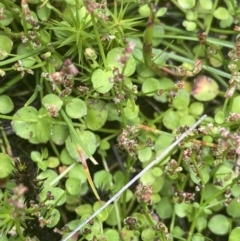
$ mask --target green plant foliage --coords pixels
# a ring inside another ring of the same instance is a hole
[[[65,184],[66,188],[66,190],[67,190],[69,194],[73,195],[77,195],[80,194],[81,188],[81,184],[79,179],[78,178],[74,178],[70,177],[71,178],[68,178]]]
[[[227,234],[229,231],[230,225],[229,221],[226,216],[219,214],[217,215],[216,215],[211,218],[210,219],[208,223],[208,227],[213,233],[221,235]]]
[[[0,24],[4,25],[2,26],[7,26],[12,22],[14,18],[12,13],[10,12],[12,11],[7,10],[4,4],[0,3],[0,7],[4,12],[4,18],[1,18],[0,20]]]
[[[43,105],[48,111],[51,115],[56,116],[57,116],[59,111],[61,108],[63,104],[63,102],[57,95],[51,94],[49,94],[43,97],[45,98],[42,99],[42,103]]]
[[[85,147],[91,155],[94,154],[97,148],[97,141],[96,137],[93,132],[89,131],[84,131],[82,132],[78,130],[75,131],[81,136],[81,140],[85,143]],[[68,151],[71,157],[75,159],[75,160],[79,160],[79,153],[77,152],[76,145],[72,140],[72,137],[70,136],[68,136],[65,143],[66,144],[66,148]],[[86,152],[85,155],[87,155]]]
[[[5,95],[1,95],[0,98],[0,113],[4,114],[8,114],[9,113],[13,110],[14,106],[13,102],[12,102],[11,98],[8,97],[10,96]]]
[[[218,93],[219,89],[218,84],[212,79],[205,76],[202,76],[195,79],[194,86],[192,91],[192,95],[199,101],[208,101],[214,99]]]
[[[178,113],[175,111],[170,109],[168,112],[167,111],[163,118],[163,123],[165,127],[171,130],[173,130],[177,128],[179,124],[180,117]],[[169,121],[170,120],[172,121]]]
[[[226,209],[228,214],[228,215],[232,216],[234,218],[238,218],[240,216],[239,207],[240,206],[239,202],[237,198],[235,198],[235,200],[234,198]]]
[[[111,83],[110,79],[112,76],[112,71],[110,71],[104,72],[104,71],[100,69],[96,69],[93,73],[91,79],[94,89],[98,92],[103,94],[108,92],[109,91],[110,91],[113,86],[113,83]]]
[[[1,153],[0,154],[1,163],[0,168],[0,178],[5,178],[11,174],[13,170],[13,164],[12,160],[7,154]]]
[[[6,58],[11,52],[13,44],[12,40],[6,36],[2,35],[0,35],[0,52],[1,52],[0,56],[0,60],[2,60]]]
[[[165,219],[170,218],[172,215],[173,211],[173,207],[172,205],[169,197],[165,197],[161,198],[161,199],[156,206],[156,210],[157,214],[161,217],[159,218]]]
[[[101,128],[105,123],[107,118],[108,113],[108,109],[107,105],[104,101],[98,100],[88,99],[86,102],[86,103],[88,110],[87,115],[84,116],[84,120],[85,120],[87,125],[89,129],[93,130],[97,130]]]
[[[125,106],[123,110],[125,115],[128,119],[132,120],[136,118],[137,118],[139,111],[139,107],[135,104],[133,100],[129,99],[128,98],[127,103],[126,108]]]
[[[0,4],[0,182],[0,240],[9,241],[18,240],[61,241],[92,240],[98,241],[179,240],[191,241],[220,240],[228,235],[230,240],[239,240],[238,226],[240,186],[239,175],[240,134],[239,81],[240,40],[238,23],[240,19],[238,1],[186,0],[166,1],[122,1],[68,0],[64,1],[32,0],[11,1],[2,0]],[[170,151],[169,147],[204,114],[209,115],[198,126],[189,133]],[[94,212],[100,210],[113,195],[115,200],[93,218],[89,218]],[[135,183],[125,187],[132,179]]]
[[[50,138],[52,142],[53,141],[56,145],[63,145],[67,137],[68,137],[69,133],[67,126],[59,125],[55,124],[57,125],[52,125],[51,130],[51,134]]]
[[[235,113],[240,113],[240,110],[238,102],[239,103],[238,101],[240,101],[240,96],[237,96],[233,98],[232,102],[231,111]]]
[[[66,112],[70,118],[77,119],[82,117],[87,114],[87,107],[84,101],[80,99],[76,98],[72,98],[74,99],[70,99],[66,104]]]
[[[119,68],[120,73],[123,69],[123,72],[126,77],[130,76],[135,72],[136,68],[136,63],[133,57],[131,55],[127,63],[125,67],[124,65],[124,70],[119,61],[120,55],[122,54],[123,50],[123,48],[115,48],[108,52],[107,57],[107,61],[110,68],[112,68],[112,69],[117,67],[118,68]]]
[[[141,162],[145,162],[149,161],[152,156],[152,151],[150,147],[145,147],[147,148],[144,148],[138,151],[138,157]]]
[[[231,232],[229,236],[229,239],[227,240],[232,241],[237,241],[239,237],[240,232],[240,228],[234,228]]]
[[[195,5],[195,0],[178,0],[178,3],[181,8],[186,9],[190,9],[194,7]]]
[[[149,78],[145,80],[142,86],[142,92],[146,94],[148,96],[153,96],[160,88],[160,84],[158,80],[154,78]]]

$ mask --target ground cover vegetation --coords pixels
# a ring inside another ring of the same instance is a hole
[[[188,241],[221,240],[238,241],[240,236],[239,220],[240,216],[240,182],[239,178],[240,156],[240,97],[239,92],[240,70],[239,3],[235,0],[184,0],[156,1],[114,0],[109,1],[79,0],[2,0],[0,4],[0,147],[0,237],[2,241],[22,240],[57,241],[64,240],[121,241],[154,241],[179,240]],[[117,199],[79,230],[81,224],[167,148],[205,114],[207,118],[162,159],[147,171]]]

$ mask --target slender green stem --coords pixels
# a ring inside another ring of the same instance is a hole
[[[212,15],[211,13],[208,19],[208,24],[205,31],[208,36],[212,23],[213,19],[213,16],[214,18],[213,13],[218,5],[218,2],[220,1],[216,0],[214,1],[213,2],[213,6],[211,12],[212,10]]]
[[[104,67],[107,71],[108,66],[105,55],[101,40],[100,39],[99,33],[98,30],[96,23],[94,14],[91,14],[91,18],[95,34],[96,39],[97,41],[101,56],[104,66]]]
[[[92,156],[88,150],[85,146],[83,142],[76,132],[76,130],[75,130],[71,120],[66,114],[64,110],[62,109],[61,108],[60,112],[63,118],[67,124],[69,129],[71,133],[79,144],[85,153],[92,162],[96,164],[97,163],[95,159]]]
[[[21,78],[20,74],[12,78],[8,77],[5,77],[10,79],[8,80],[6,85],[4,85],[1,87],[0,88],[0,94],[4,93],[4,92],[13,86],[21,80]]]
[[[204,207],[205,207],[213,200],[217,197],[224,193],[228,188],[233,186],[236,182],[236,180],[235,180],[229,185],[228,185],[218,192],[215,193],[208,199],[203,203],[202,204],[197,211],[191,224],[188,237],[187,240],[187,241],[191,241],[192,239],[193,234],[195,229],[197,220],[200,215],[202,212]]]

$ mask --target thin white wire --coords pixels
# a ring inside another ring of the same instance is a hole
[[[111,203],[115,200],[130,186],[137,180],[146,172],[157,163],[162,159],[176,146],[193,130],[207,117],[207,115],[203,115],[197,122],[184,133],[172,144],[163,152],[157,157],[147,166],[131,180],[123,187],[122,186],[121,190],[117,193],[102,206],[94,213],[90,216],[81,224],[68,235],[68,236],[61,240],[62,241],[66,241],[71,237],[84,226],[92,219],[95,217]]]

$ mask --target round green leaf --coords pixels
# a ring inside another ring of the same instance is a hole
[[[125,116],[130,120],[134,119],[138,116],[139,108],[137,105],[136,106],[134,101],[135,100],[129,99],[127,101],[127,106],[123,108]]]
[[[113,229],[109,229],[105,232],[104,233],[104,238],[105,236],[107,240],[116,241],[120,241],[120,239],[118,231],[117,231]]]
[[[154,96],[159,89],[160,88],[160,84],[158,80],[154,78],[149,78],[145,80],[142,85],[142,92],[148,96]]]
[[[18,110],[14,116],[15,117],[22,119],[21,121],[19,120],[14,120],[12,123],[13,130],[14,130],[17,135],[24,139],[29,139],[36,136],[36,124],[38,120],[37,118],[38,114],[38,111],[34,108],[30,106],[26,106],[28,107],[24,107]]]
[[[141,162],[145,162],[149,161],[152,156],[152,151],[150,147],[145,147],[145,148],[138,150],[138,157]]]
[[[51,214],[50,218],[51,222],[46,226],[50,228],[51,228],[55,227],[58,223],[60,219],[60,215],[61,217],[59,210],[54,208],[51,212]]]
[[[50,16],[51,12],[51,9],[46,5],[43,6],[39,8],[38,6],[36,10],[38,16],[40,20],[45,21],[47,21]]]
[[[135,241],[139,241],[139,238],[137,234],[136,236],[136,231],[130,230],[126,227],[125,227],[121,230],[121,234],[122,240],[128,240]]]
[[[141,5],[138,10],[139,14],[141,15],[139,16],[145,17],[149,17],[150,16],[150,12],[151,12],[149,7],[148,4],[143,4],[145,5]]]
[[[115,48],[114,48],[108,52],[107,56],[107,60],[109,67],[113,69],[117,67],[118,68],[120,73],[122,72],[123,68],[123,66],[120,65],[119,60],[120,56],[124,55],[123,53],[124,49],[119,47]],[[136,68],[136,63],[132,55],[131,55],[128,60],[124,67],[124,72],[123,73],[125,77],[129,77],[130,76],[135,72]]]
[[[214,12],[213,14],[215,18],[220,19],[218,20],[223,20],[228,18],[229,14],[227,9],[223,7],[218,7]]]
[[[105,123],[107,119],[108,113],[108,108],[107,104],[103,101],[95,99],[89,99],[85,101],[88,109],[87,113],[88,114],[84,116],[84,119],[88,128],[92,130],[97,130],[101,128]]]
[[[179,126],[185,127],[183,126],[189,126],[189,127],[193,125],[196,121],[196,120],[193,116],[189,115],[185,115],[181,118],[180,118],[179,122]]]
[[[217,170],[214,174],[214,178],[219,181],[221,181],[221,187],[220,185],[216,185],[214,186],[218,189],[222,189],[228,185],[232,183],[232,182],[235,177],[234,171],[233,171],[231,167],[221,164]]]
[[[13,110],[14,106],[14,105],[10,97],[6,95],[1,95],[0,98],[0,113],[4,114],[8,114],[9,113]]]
[[[13,43],[11,39],[6,36],[2,35],[0,35],[0,60],[2,60],[6,58],[7,58],[10,53],[12,49]]]
[[[160,102],[165,103],[167,102],[167,99],[168,91],[164,91],[164,90],[172,88],[174,85],[173,81],[171,79],[167,78],[161,78],[159,82],[159,90],[162,90],[163,92],[162,94],[158,95],[159,94],[154,95],[154,99],[155,99]]]
[[[32,160],[35,162],[40,162],[44,159],[43,158],[40,152],[36,151],[32,151],[30,155]]]
[[[240,107],[239,103],[240,99],[240,95],[235,97],[234,97],[232,101],[231,110],[232,112],[237,113],[239,114],[240,112]]]
[[[69,165],[77,161],[73,159],[70,155],[66,148],[65,148],[63,149],[62,150],[60,156],[60,160],[63,165]]]
[[[239,197],[240,195],[240,185],[235,185],[237,184],[233,185],[232,189],[231,187],[232,196],[235,197]]]
[[[98,92],[104,94],[110,91],[113,85],[113,84],[110,80],[110,79],[113,75],[112,71],[106,71],[108,72],[101,70],[103,69],[96,69],[93,73],[91,79],[94,89]]]
[[[104,151],[109,150],[111,145],[110,145],[109,141],[108,141],[104,139],[102,139],[99,144],[99,148]]]
[[[69,177],[76,178],[80,179],[80,181],[82,184],[86,182],[87,180],[86,174],[82,165],[78,163],[69,171]]]
[[[22,63],[23,66],[27,68],[29,68],[35,64],[36,60],[34,57],[31,56],[26,58],[21,59]],[[30,47],[28,47],[23,44],[19,44],[21,45],[18,45],[17,51],[17,55],[24,55],[29,53],[30,52],[32,51],[28,48]]]
[[[178,113],[170,109],[170,110],[166,112],[164,116],[162,122],[163,120],[163,125],[167,128],[171,130],[173,130],[177,128],[179,124],[180,117]]]
[[[237,227],[233,229],[230,234],[229,237],[228,241],[238,241],[240,236],[240,227]]]
[[[0,177],[1,179],[4,178],[8,177],[12,172],[14,168],[12,159],[11,159],[9,155],[2,153],[0,153]]]
[[[178,226],[175,226],[172,231],[171,234],[179,237],[183,236],[185,233],[185,231]]]
[[[190,97],[189,93],[185,90],[184,89],[180,89],[177,93],[177,94],[173,101],[173,107],[177,109],[178,110],[182,110],[187,108],[190,102]]]
[[[47,44],[51,41],[51,37],[49,33],[49,31],[48,33],[45,29],[41,29],[39,32],[41,37],[41,40],[46,44]],[[55,58],[56,58],[52,53],[51,55],[52,59],[51,57],[52,64],[55,68],[56,66],[56,69],[58,69],[56,65],[58,64]],[[45,53],[48,54],[49,54],[49,52]]]
[[[49,156],[47,160],[48,164],[48,167],[51,168],[55,168],[59,166],[60,162],[58,157],[56,157],[50,156],[50,158]]]
[[[5,7],[1,2],[0,4],[0,9],[3,9],[4,13],[4,18],[0,19],[0,25],[7,26],[13,21],[13,16],[11,12],[5,8]]]
[[[223,62],[222,55],[220,53],[216,53],[216,54],[210,56],[209,61],[212,66],[216,68],[220,68],[218,67],[222,66]]]
[[[66,182],[65,184],[66,188],[66,189],[70,195],[76,195],[80,194],[81,188],[81,183],[79,179],[77,178],[69,177]]]
[[[172,217],[173,209],[173,207],[170,197],[166,197],[166,196],[161,198],[160,202],[157,203],[156,207],[156,211],[158,215],[159,215],[161,219],[166,219]]]
[[[203,179],[203,183],[201,184],[205,184],[209,181],[210,177],[210,174],[209,167],[207,166],[202,167],[204,168],[200,168],[201,176]],[[190,174],[191,180],[196,184],[200,184],[198,183],[202,180],[200,180],[198,175],[191,169],[190,170]]]
[[[58,174],[54,171],[50,169],[48,169],[40,173],[37,177],[37,179],[42,180],[44,180],[44,185],[48,185],[49,184],[58,177]],[[56,185],[59,183],[57,182],[54,184]]]
[[[193,115],[194,116],[200,116],[202,115],[204,111],[204,107],[203,103],[199,102],[195,102],[191,103],[191,104],[189,108],[189,114]]]
[[[52,125],[51,134],[50,138],[53,143],[57,145],[63,145],[66,139],[69,134],[68,127],[64,125],[59,125],[56,124]]]
[[[205,241],[205,237],[200,233],[197,233],[192,236],[192,240],[190,241]]]
[[[155,230],[151,228],[146,228],[148,229],[144,229],[141,234],[141,237],[143,241],[150,241],[154,240],[155,236]]]
[[[171,145],[174,139],[174,136],[172,135],[170,135],[166,133],[162,133],[157,139],[155,142],[154,147],[155,151],[164,150],[170,145]]]
[[[58,187],[53,187],[49,185],[45,184],[44,185],[43,189],[39,195],[40,202],[42,202],[46,200],[47,194],[49,192],[51,192],[51,196],[52,194],[54,198],[53,200],[48,200],[44,203],[47,205],[54,205],[59,206],[63,205],[66,201],[66,194],[64,190]]]
[[[186,19],[190,21],[194,21],[198,19],[198,15],[197,12],[192,11],[188,11],[186,17]]]
[[[88,215],[90,216],[92,214],[93,210],[92,205],[88,204],[82,204],[76,208],[75,211],[79,216]]]
[[[63,102],[57,95],[53,94],[48,94],[43,97],[42,102],[43,105],[47,110],[50,114],[52,116],[57,116],[59,111],[61,108],[63,104]]]
[[[220,21],[220,27],[223,28],[227,28],[234,24],[234,20],[235,21],[233,16],[231,15],[229,15],[227,19],[224,19]]]
[[[211,10],[213,5],[213,4],[212,0],[199,0],[199,2],[202,8],[204,8],[206,10]]]
[[[174,206],[174,209],[177,216],[181,218],[185,217],[191,213],[193,209],[192,204],[183,202],[182,203],[178,204],[180,203],[176,203]]]
[[[199,232],[200,232],[205,229],[207,225],[207,221],[206,217],[205,217],[202,216],[198,218],[196,223],[196,227],[198,231]]]
[[[76,130],[76,131],[79,136],[79,137],[84,145],[85,149],[87,149],[90,155],[94,154],[96,150],[97,146],[97,141],[96,137],[94,133],[90,131],[84,131],[82,132],[78,130]],[[66,143],[66,147],[71,157],[75,159],[80,161],[79,153],[77,152],[76,145],[73,141],[71,137],[72,136],[68,136],[65,143]],[[85,153],[84,153],[87,158],[89,156]]]
[[[153,175],[152,170],[149,170],[143,174],[140,178],[141,183],[146,184],[146,185],[151,184],[155,182],[156,177]]]
[[[229,215],[233,218],[239,218],[240,216],[240,203],[238,199],[239,198],[234,198],[227,207],[226,209],[228,214]]]
[[[109,172],[105,170],[100,170],[102,171],[99,171],[94,174],[93,181],[96,187],[102,189],[106,188],[104,187],[109,187],[109,186],[112,181],[112,176]]]
[[[223,124],[225,121],[225,116],[223,112],[222,111],[218,111],[215,115],[214,117],[214,121],[218,124]]]
[[[208,223],[208,227],[212,233],[216,234],[217,235],[225,235],[229,232],[230,224],[226,216],[225,216],[221,214],[217,214],[210,218],[209,222]]]
[[[51,119],[47,112],[44,108],[42,108],[39,110],[38,121],[36,124],[36,137],[38,141],[38,142],[43,143],[48,141],[50,137],[51,131]]]
[[[116,218],[116,214],[117,216],[116,210],[111,203],[108,207],[109,207],[109,213],[108,217],[105,222],[106,222],[107,225],[111,226],[115,226],[119,223],[118,222]]]
[[[217,95],[219,91],[219,88],[217,83],[212,79],[206,76],[200,76],[196,78],[194,82],[194,86],[192,92],[193,97],[200,101],[209,101],[214,99]]]
[[[97,216],[98,220],[102,222],[106,220],[108,216],[108,208],[106,208],[100,212]],[[100,202],[95,202],[93,206],[93,211],[96,212],[100,207],[101,209],[102,205]]]
[[[76,119],[80,118],[87,114],[87,107],[84,101],[78,98],[73,98],[69,100],[66,105],[66,113],[67,113],[69,117]]]
[[[184,20],[183,22],[183,26],[185,27],[187,31],[194,31],[196,29],[197,25],[195,22],[191,21]]]
[[[196,3],[196,1],[194,0],[179,0],[177,1],[180,7],[184,9],[190,9],[194,7]]]

